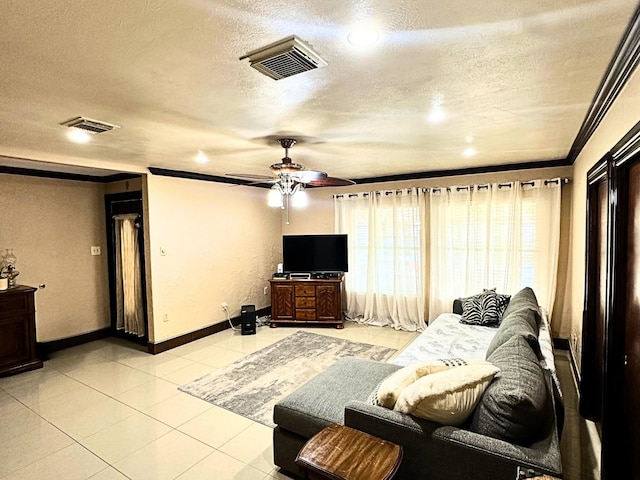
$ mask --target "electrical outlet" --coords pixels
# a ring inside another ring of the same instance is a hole
[[[268,288],[270,288],[265,286],[263,290],[263,294],[266,295],[268,294]]]
[[[222,302],[221,304],[221,308],[223,311],[227,311],[228,309],[228,303],[226,302]]]
[[[101,255],[101,247],[99,246],[91,246],[91,255],[93,256],[97,256]]]
[[[163,318],[163,322],[167,322],[169,321],[168,314],[166,313],[164,313]]]

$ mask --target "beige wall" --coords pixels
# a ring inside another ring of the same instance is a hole
[[[607,153],[640,119],[640,75],[637,69],[579,156],[574,165],[574,178],[572,228],[573,234],[571,252],[573,256],[571,273],[573,286],[571,297],[572,322],[571,341],[577,361],[580,362],[581,346],[582,317],[584,297],[586,230],[586,175],[589,169]]]
[[[97,183],[48,179],[16,175],[0,174],[0,251],[3,255],[6,248],[14,248],[17,259],[16,267],[20,272],[17,283],[34,286],[45,284],[46,288],[38,290],[35,295],[37,314],[37,340],[41,342],[56,340],[109,327],[108,283],[106,253],[106,238],[104,216],[104,185]],[[94,245],[102,246],[102,256],[90,256],[90,248]]]
[[[281,231],[278,210],[270,209],[266,204],[266,190],[252,187],[239,187],[202,181],[147,175],[146,192],[148,207],[150,278],[152,291],[151,306],[153,321],[151,332],[152,341],[156,343],[226,320],[226,316],[220,307],[222,302],[229,303],[231,317],[239,315],[242,304],[254,304],[257,309],[270,305],[270,295],[264,295],[263,290],[281,258]],[[167,254],[161,255],[161,247]]]
[[[409,181],[380,183],[327,189],[306,189],[309,196],[309,206],[304,209],[290,209],[290,224],[286,225],[283,214],[282,234],[334,233],[334,206],[332,195],[338,193],[359,192],[419,186],[424,187],[450,186],[494,182],[502,182],[518,180],[523,181],[543,178],[572,177],[572,167],[558,167],[472,175],[413,180]],[[561,233],[556,302],[552,316],[552,328],[555,336],[568,337],[571,327],[571,276],[567,274],[570,267],[569,260],[572,183],[563,186],[561,218]]]

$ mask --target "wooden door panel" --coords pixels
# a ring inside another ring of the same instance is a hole
[[[624,425],[627,430],[623,436],[628,445],[627,457],[630,461],[630,478],[640,478],[640,421],[637,409],[640,399],[640,255],[640,162],[636,162],[629,170],[627,241],[626,290],[625,347],[626,363],[624,373],[624,396],[625,420]]]
[[[596,268],[596,307],[594,327],[594,387],[593,391],[594,399],[594,405],[593,420],[599,423],[602,419],[603,387],[604,373],[604,346],[606,313],[608,306],[606,289],[607,285],[607,265],[608,245],[607,241],[608,219],[608,200],[607,196],[608,182],[604,181],[598,185],[597,194],[597,244],[596,248],[597,252],[595,270]]]

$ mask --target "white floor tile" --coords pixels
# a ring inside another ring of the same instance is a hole
[[[183,392],[179,392],[179,394],[156,404],[145,410],[144,413],[162,422],[175,428],[183,424],[212,407],[212,404]]]
[[[172,431],[113,465],[119,471],[133,480],[165,480],[174,479],[214,451],[212,448],[177,431]]]
[[[200,378],[216,370],[216,368],[199,362],[196,362],[191,365],[166,375],[163,375],[162,378],[176,385],[183,385]]]
[[[88,480],[128,480],[128,477],[119,472],[112,467],[109,467],[94,475]]]
[[[64,375],[54,375],[45,378],[41,381],[36,383],[30,382],[9,387],[4,389],[5,391],[18,400],[28,406],[37,404],[67,393],[83,388],[83,384],[75,380]]]
[[[138,413],[120,422],[110,426],[98,432],[83,439],[82,444],[95,454],[110,464],[114,463],[124,458],[171,431],[171,427],[140,413]]]
[[[252,425],[253,421],[229,411],[214,405],[208,410],[182,425],[178,429],[184,433],[214,448],[218,448],[238,434]]]
[[[81,440],[123,420],[138,413],[136,410],[117,401],[111,398],[107,398],[85,407],[72,413],[63,416],[51,415],[47,420],[76,440]]]
[[[264,480],[264,473],[229,456],[217,451],[216,451],[195,465],[178,477],[178,480],[200,480],[204,479],[237,480]]]
[[[18,434],[12,437],[10,441],[4,441],[0,442],[0,477],[17,471],[27,466],[75,443],[72,439],[50,424],[40,418],[38,426],[29,428],[29,430]]]
[[[273,449],[272,445],[273,437],[273,429],[254,422],[250,427],[246,429],[219,448],[220,451],[257,469],[266,474],[271,473],[275,467],[273,460]]]
[[[90,365],[67,373],[67,375],[95,389],[108,395],[113,396],[131,389],[148,382],[154,378],[153,376],[114,361],[106,364]]]
[[[156,378],[151,381],[115,396],[114,398],[138,410],[144,410],[160,402],[168,399],[180,393],[176,384],[160,379]]]
[[[45,479],[84,480],[105,469],[108,465],[97,457],[78,444],[73,444],[51,455],[41,459],[6,477],[2,480],[41,480]]]

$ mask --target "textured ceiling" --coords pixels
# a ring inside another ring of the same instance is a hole
[[[265,142],[264,137],[287,135],[308,139],[290,152],[291,157],[308,168],[327,171],[333,176],[356,178],[566,158],[605,71],[638,3],[630,0],[460,0],[452,3],[433,0],[378,1],[374,0],[264,0],[252,2],[237,0],[112,1],[51,0],[43,1],[2,1],[0,20],[0,156],[137,172],[149,166],[219,175],[230,172],[268,174],[268,166],[284,156],[275,142]],[[328,62],[329,66],[274,82],[238,58],[251,50],[294,34],[310,44]],[[59,123],[79,115],[118,125],[122,128],[95,136],[89,145],[69,143]],[[371,48],[355,47],[346,40],[352,26],[363,21],[377,24],[381,37]],[[447,118],[434,125],[427,118],[434,101],[440,99]],[[194,162],[199,149],[210,159],[205,165]],[[461,154],[470,144],[478,153],[470,158]]]

